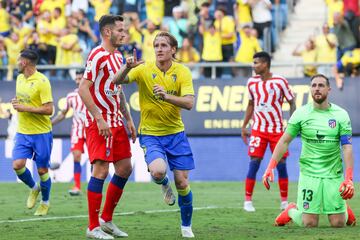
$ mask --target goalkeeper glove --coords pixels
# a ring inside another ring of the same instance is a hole
[[[274,170],[278,163],[276,160],[272,159],[271,159],[265,172],[262,178],[263,185],[267,188],[265,189],[269,190],[270,188],[270,182],[273,182],[274,180]]]
[[[345,175],[345,179],[341,184],[339,190],[341,197],[345,200],[350,199],[353,197],[354,193],[354,185],[352,180],[353,178],[353,169],[351,168],[347,168],[346,171]]]

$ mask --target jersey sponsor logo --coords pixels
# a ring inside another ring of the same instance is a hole
[[[303,202],[303,208],[307,210],[308,208],[309,210],[309,203],[307,202]]]
[[[321,140],[325,138],[325,135],[319,134],[319,130],[317,130],[316,135],[317,139]]]
[[[113,90],[109,89],[105,89],[104,91],[106,95],[116,95],[121,91],[118,89]]]
[[[330,119],[328,122],[329,127],[331,128],[335,128],[336,126],[336,120],[334,119]]]
[[[176,74],[172,74],[171,77],[174,83],[175,81],[176,83],[177,77],[177,75]]]
[[[154,73],[152,75],[152,79],[155,79],[157,75]]]
[[[341,209],[341,207],[335,207],[335,211],[337,211]]]

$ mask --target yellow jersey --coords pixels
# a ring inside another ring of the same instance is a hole
[[[8,57],[8,64],[11,65],[15,65],[17,61],[18,56],[23,48],[24,48],[24,41],[21,39],[20,39],[16,42],[9,38],[4,38],[4,42],[5,44]]]
[[[219,32],[216,32],[212,35],[209,31],[205,31],[203,34],[203,46],[202,59],[205,61],[221,61],[223,60],[222,51],[221,36]]]
[[[153,1],[146,1],[146,9],[147,19],[151,20],[155,25],[160,25],[162,22],[164,14],[164,0],[157,0]]]
[[[181,108],[170,103],[165,102],[153,93],[153,86],[156,84],[163,86],[168,94],[176,96],[194,95],[194,92],[191,73],[188,67],[176,62],[172,62],[172,65],[166,73],[162,72],[156,65],[155,62],[146,62],[131,70],[128,75],[130,82],[134,81],[138,84],[139,90],[139,99],[141,115],[139,130],[140,134],[159,136],[163,136],[173,134],[184,131],[184,125],[181,116]]]
[[[222,45],[227,45],[232,44],[236,42],[236,41],[235,22],[232,16],[225,16],[220,20],[222,21],[216,20],[215,19],[214,25],[218,32],[219,31],[221,33],[222,41]],[[226,36],[230,34],[231,32],[232,34],[231,38],[226,38],[223,36]]]
[[[8,12],[4,8],[0,8],[0,32],[6,32],[10,31],[11,26],[10,25],[10,16]]]
[[[112,2],[113,1],[107,0],[91,0],[90,3],[94,6],[95,10],[95,15],[94,19],[97,23],[101,17],[102,16],[110,13],[110,9]]]
[[[243,24],[247,24],[252,23],[251,9],[250,5],[246,2],[245,4],[244,1],[244,0],[237,0],[238,7],[237,11],[238,17],[238,24],[242,25]]]
[[[317,62],[326,63],[335,63],[337,59],[337,53],[336,55],[337,47],[331,48],[329,45],[325,35],[324,34],[317,36],[315,42],[317,54],[317,58],[316,60]],[[334,44],[337,45],[337,38],[335,34],[331,33],[327,34],[327,39]]]
[[[155,55],[155,51],[153,45],[154,40],[156,36],[160,31],[158,30],[153,31],[155,32],[149,33],[151,32],[146,29],[143,29],[142,32],[143,37],[142,52],[142,59],[145,61],[155,61],[156,56]]]
[[[16,81],[16,97],[20,103],[27,106],[38,107],[46,103],[53,102],[51,90],[50,82],[46,76],[41,73],[36,71],[33,75],[26,79],[24,74],[19,74]],[[52,126],[49,115],[45,115],[26,112],[18,112],[18,128],[17,132],[24,134],[41,134],[50,132],[52,130]]]
[[[240,29],[240,34],[241,44],[237,52],[235,59],[236,62],[245,63],[252,63],[253,61],[253,55],[257,52],[263,51],[262,50],[259,43],[259,42],[257,38],[253,36],[247,36],[242,29],[241,31]]]

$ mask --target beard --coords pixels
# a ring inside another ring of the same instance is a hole
[[[110,41],[112,45],[116,48],[119,48],[121,46],[121,42],[120,44],[117,39],[115,39],[117,38],[113,36],[115,35],[111,35],[110,37]]]
[[[327,96],[321,95],[321,97],[319,98],[316,97],[318,96],[314,94],[313,96],[312,94],[313,101],[317,103],[318,104],[322,104],[327,98]]]

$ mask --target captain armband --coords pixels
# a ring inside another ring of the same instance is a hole
[[[352,145],[352,135],[342,135],[340,138],[341,145],[345,145],[348,144]]]

